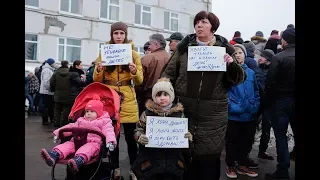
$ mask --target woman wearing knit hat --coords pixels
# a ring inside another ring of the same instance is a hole
[[[133,138],[135,127],[136,129],[136,123],[139,119],[138,114],[138,108],[137,104],[135,91],[132,82],[133,81],[134,85],[140,85],[143,81],[143,75],[141,63],[139,55],[136,51],[132,50],[133,63],[129,63],[128,65],[102,66],[101,61],[101,53],[96,61],[97,65],[94,70],[93,79],[96,82],[101,82],[123,94],[124,98],[121,106],[120,119],[124,129],[125,137],[128,147],[128,152],[131,166],[136,159],[137,153],[137,146],[134,137]],[[128,28],[126,24],[122,22],[117,22],[111,25],[110,40],[107,44],[120,44],[131,43],[128,39]],[[115,175],[117,178],[120,174],[119,161],[119,149],[118,146],[112,154],[113,161],[116,167]],[[137,179],[130,169],[129,173],[132,180]],[[119,142],[120,135],[118,139]],[[133,43],[132,48],[133,50]]]
[[[154,116],[169,117],[184,118],[184,109],[182,103],[173,104],[174,99],[175,97],[174,90],[170,81],[166,78],[160,78],[157,82],[152,89],[152,99],[153,100],[149,99],[146,104],[146,110],[142,114],[138,123],[137,124],[137,128],[135,131],[135,138],[139,144],[139,153],[137,159],[134,164],[132,168],[139,179],[147,180],[156,179],[164,179],[181,180],[185,170],[184,149],[174,148],[145,148],[145,145],[148,144],[149,139],[146,135],[146,126],[147,116]],[[190,132],[185,134],[185,138],[188,138],[191,143],[192,140],[192,136]]]

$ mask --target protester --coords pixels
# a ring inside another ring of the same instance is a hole
[[[274,112],[274,115],[271,119],[271,123],[276,138],[277,160],[278,164],[277,169],[273,174],[268,173],[265,175],[266,179],[272,180],[276,180],[283,179],[281,180],[289,179],[289,174],[288,170],[290,166],[290,159],[288,147],[287,132],[289,122],[296,122],[295,105],[295,28],[287,28],[283,33],[281,41],[283,49],[283,51],[273,57],[270,65],[266,80],[266,93],[267,99],[271,101],[272,107],[272,112]]]
[[[139,102],[139,116],[145,109],[145,105],[146,101],[152,97],[151,95],[152,93],[152,88],[159,78],[163,69],[169,61],[170,55],[165,49],[166,45],[166,42],[162,34],[154,34],[149,37],[149,48],[151,52],[151,53],[146,55],[142,57],[141,61],[143,68],[143,75],[144,79],[142,84],[138,86],[135,87],[136,92],[137,94],[137,98]]]
[[[138,114],[138,108],[137,104],[135,91],[133,86],[131,82],[133,81],[134,85],[139,86],[143,81],[143,74],[142,67],[139,55],[136,51],[132,50],[132,62],[127,65],[102,66],[101,59],[101,53],[97,60],[98,63],[94,71],[93,80],[96,82],[101,82],[105,84],[109,87],[123,94],[122,98],[124,98],[121,107],[120,116],[120,120],[124,130],[125,138],[127,144],[129,157],[130,161],[130,165],[132,165],[136,158],[137,154],[137,146],[136,142],[134,138],[134,131],[136,128],[136,123],[139,119]],[[128,33],[128,28],[126,24],[122,22],[117,22],[111,25],[110,38],[112,39],[106,44],[123,44],[132,43],[127,39]],[[120,176],[119,159],[119,149],[117,146],[115,150],[111,155],[116,169],[114,175],[115,173],[115,178]],[[132,180],[136,180],[136,177],[133,172],[129,170],[130,177]],[[119,145],[119,136],[117,140]],[[134,49],[133,44],[132,45],[132,49]]]
[[[227,117],[228,111],[228,98],[227,89],[232,86],[242,83],[246,79],[246,75],[243,69],[231,56],[235,51],[231,44],[228,43],[227,39],[219,35],[215,34],[220,24],[218,17],[211,12],[201,11],[194,17],[194,26],[196,33],[187,35],[178,45],[176,50],[164,71],[161,77],[168,77],[173,84],[176,95],[177,102],[181,102],[185,108],[185,113],[189,123],[188,127],[193,137],[193,142],[190,146],[192,150],[192,160],[187,167],[186,179],[205,179],[218,180],[220,176],[220,170],[221,164],[220,159],[221,153],[225,145],[225,137],[228,119]],[[188,51],[188,46],[212,46],[225,47],[227,53],[223,58],[227,65],[227,72],[196,72],[187,71]]]
[[[162,179],[181,180],[184,174],[186,165],[185,164],[184,154],[188,152],[188,149],[178,148],[155,148],[145,147],[148,143],[150,139],[146,136],[147,116],[173,117],[178,118],[184,118],[183,107],[182,103],[173,104],[174,98],[174,90],[170,82],[167,78],[160,78],[157,82],[152,89],[152,99],[153,100],[149,99],[146,104],[146,110],[142,114],[138,123],[137,124],[137,128],[135,131],[135,138],[139,144],[139,153],[137,159],[133,165],[133,169],[139,180],[140,179],[149,180]],[[185,137],[192,141],[192,136],[190,132],[186,132]]]

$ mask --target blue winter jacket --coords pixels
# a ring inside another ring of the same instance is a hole
[[[255,76],[255,72],[249,68],[246,64],[241,65],[245,69],[247,76],[246,80],[241,84],[232,87],[228,89],[228,120],[243,121],[250,121],[254,120],[254,118],[260,106],[260,100],[258,84]]]

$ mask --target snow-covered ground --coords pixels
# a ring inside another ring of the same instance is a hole
[[[290,124],[289,125],[287,134],[288,140],[288,144],[289,150],[290,152],[293,148],[294,144],[293,134],[292,131]],[[276,147],[275,138],[273,131],[273,130],[271,127],[270,138],[269,147]],[[260,131],[256,131],[255,137],[255,141],[254,143],[255,145],[259,145],[260,141],[261,133],[262,133],[261,128],[261,123],[260,126]]]

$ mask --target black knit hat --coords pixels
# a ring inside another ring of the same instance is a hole
[[[271,61],[273,57],[274,56],[275,56],[274,52],[273,51],[269,49],[266,49],[262,51],[260,55],[260,56],[265,58],[268,60],[266,61]]]
[[[285,30],[282,35],[283,40],[284,40],[289,44],[294,44],[295,42],[295,28],[289,28]]]

